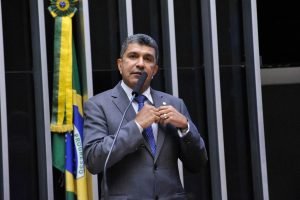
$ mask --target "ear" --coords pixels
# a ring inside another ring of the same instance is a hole
[[[117,63],[118,69],[120,74],[122,74],[122,60],[120,57],[118,60],[117,58]]]
[[[158,65],[156,64],[153,68],[152,73],[152,77],[154,77],[157,73],[159,69]]]

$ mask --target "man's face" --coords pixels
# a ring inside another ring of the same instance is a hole
[[[119,71],[125,84],[129,86],[130,88],[134,88],[137,82],[143,71],[145,71],[148,75],[148,76],[142,89],[142,92],[149,87],[153,76],[157,73],[158,67],[156,63],[155,54],[155,49],[151,47],[134,43],[130,43],[132,44],[129,44],[127,49],[124,53],[123,57],[118,59],[117,62]]]

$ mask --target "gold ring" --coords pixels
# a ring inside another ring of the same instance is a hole
[[[165,119],[169,118],[168,117],[166,113],[164,114],[163,115],[164,120]]]

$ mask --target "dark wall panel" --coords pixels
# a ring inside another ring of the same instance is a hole
[[[260,49],[261,59],[265,67],[299,66],[300,64],[299,50],[300,46],[300,15],[298,3],[297,1],[273,1],[261,0],[257,1],[258,21],[259,28],[258,26],[260,45],[259,44]]]
[[[7,108],[8,134],[9,163],[10,195],[12,200],[17,199],[38,199],[39,189],[37,159],[35,103],[35,98],[33,78],[32,59],[32,40],[29,3],[27,1],[19,0],[13,1],[6,0],[1,1],[2,7],[3,32],[5,63],[5,68]]]
[[[300,179],[300,152],[299,148],[300,140],[300,125],[299,121],[300,107],[300,84],[295,84],[291,85],[275,85],[263,86],[263,107],[264,111],[265,133],[268,175],[270,199],[273,200],[279,200],[283,199],[296,200],[300,199],[299,181]]]
[[[250,139],[248,124],[248,113],[246,87],[245,70],[242,66],[229,66],[225,67],[221,67],[220,74],[221,72],[221,85],[222,107],[223,123],[224,143],[225,153],[226,175],[228,199],[233,200],[253,200],[253,190],[252,173],[251,162]]]

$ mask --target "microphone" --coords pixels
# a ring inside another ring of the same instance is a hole
[[[103,174],[104,194],[104,198],[105,200],[109,200],[108,190],[107,181],[107,177],[106,173],[107,169],[107,164],[108,162],[113,149],[116,141],[119,134],[120,129],[124,120],[126,114],[135,97],[139,95],[147,77],[148,76],[146,72],[144,71],[143,71],[137,83],[133,89],[132,94],[130,101],[123,114],[114,138],[110,149],[106,159],[105,162],[103,170]]]
[[[148,75],[145,71],[143,71],[137,83],[133,89],[132,93],[132,97],[133,96],[135,97],[139,95],[143,85],[144,85],[144,83]]]

